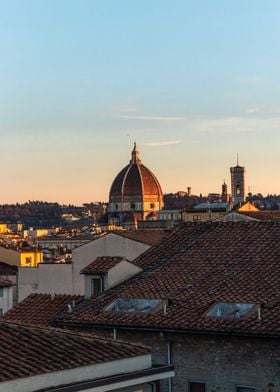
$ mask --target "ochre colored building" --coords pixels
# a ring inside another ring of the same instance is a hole
[[[38,263],[44,262],[43,261],[43,252],[33,249],[35,250],[24,249],[18,250],[2,247],[0,247],[0,261],[4,262],[11,265],[15,265],[21,267],[36,267]]]

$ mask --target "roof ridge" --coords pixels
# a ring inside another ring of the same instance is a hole
[[[12,321],[1,319],[0,321],[0,325],[8,325],[25,329],[32,330],[38,330],[61,334],[63,335],[80,337],[92,340],[104,342],[109,343],[113,343],[117,345],[124,345],[138,347],[145,347],[150,348],[144,344],[140,342],[134,343],[136,342],[130,342],[118,339],[118,340],[112,338],[100,336],[101,335],[91,333],[81,332],[78,330],[63,329],[61,328],[49,326],[43,326],[31,324],[26,324],[22,322]]]

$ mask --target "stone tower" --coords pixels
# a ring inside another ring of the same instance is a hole
[[[230,169],[231,175],[231,190],[232,198],[234,203],[241,203],[245,201],[245,196],[246,198],[245,191],[245,167],[239,166],[238,157],[237,158],[237,164],[235,167],[231,167]]]
[[[224,179],[224,183],[222,185],[222,191],[221,198],[222,202],[228,202],[229,200],[228,187]]]

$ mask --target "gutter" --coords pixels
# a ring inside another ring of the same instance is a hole
[[[100,328],[105,329],[134,330],[152,332],[178,333],[182,334],[199,335],[224,336],[248,337],[253,338],[276,339],[280,339],[280,335],[259,334],[255,334],[243,332],[235,332],[229,331],[229,332],[205,330],[206,331],[187,329],[181,329],[154,327],[130,326],[117,325],[113,324],[112,325],[104,324],[91,324],[87,322],[84,323],[79,321],[75,322],[60,322],[55,321],[51,324],[56,327],[84,327],[90,329],[94,328],[98,329]]]
[[[145,383],[145,378],[149,378],[155,381],[159,379],[165,378],[168,376],[174,377],[174,365],[161,365],[159,366],[154,366],[151,368],[133,372],[121,374],[100,379],[83,381],[82,382],[74,383],[68,385],[64,385],[37,390],[37,392],[77,392],[85,390],[86,391],[90,389],[100,391],[102,387],[109,391],[109,389],[105,388],[107,386],[112,384],[117,384],[128,381],[132,382],[131,386],[136,386],[133,381],[134,379],[137,384],[140,381]],[[116,388],[113,388],[113,390],[120,388],[116,385]],[[110,392],[112,390],[110,387]]]

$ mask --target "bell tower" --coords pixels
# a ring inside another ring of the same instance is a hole
[[[239,166],[239,162],[238,155],[237,153],[237,164],[235,167],[231,167],[230,169],[231,177],[231,190],[232,198],[234,203],[241,203],[245,201],[245,171],[246,171],[244,166]]]

